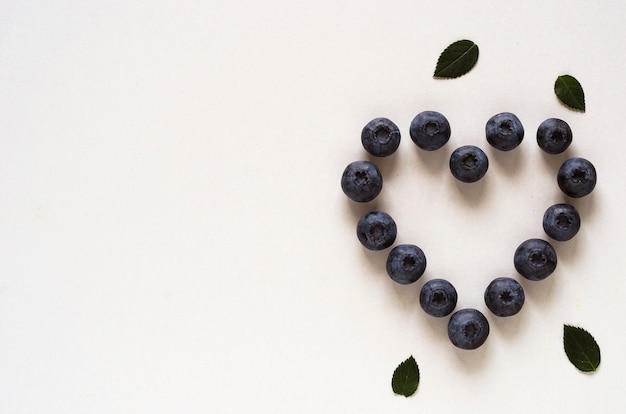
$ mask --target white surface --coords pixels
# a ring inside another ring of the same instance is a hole
[[[0,413],[342,413],[565,412],[622,407],[626,399],[620,386],[626,366],[624,329],[624,180],[626,83],[625,2],[517,2],[319,1],[308,4],[286,1],[255,2],[157,1],[3,1],[0,16],[0,124],[2,128],[0,174]],[[446,321],[427,317],[416,303],[420,285],[431,277],[447,277],[459,290],[459,305],[485,309],[481,293],[493,276],[514,275],[512,253],[528,237],[544,237],[540,219],[548,205],[564,199],[554,181],[559,162],[574,154],[592,160],[600,178],[593,195],[574,202],[582,214],[583,228],[572,242],[555,243],[560,263],[554,275],[539,283],[524,282],[528,301],[519,316],[499,320],[487,313],[492,331],[486,345],[474,352],[455,350],[446,337]],[[354,205],[340,191],[339,179],[345,164],[365,156],[359,140],[362,126],[376,116],[387,116],[400,126],[403,138],[397,155],[380,163],[386,181],[382,195],[370,205]],[[358,216],[373,205],[388,210],[399,224],[398,242],[418,243],[429,257],[427,273],[412,287],[397,286],[384,274],[385,253],[365,252],[353,233]],[[591,330],[602,348],[602,366],[595,375],[582,375],[565,359],[561,336],[563,322]],[[423,154],[409,141],[408,126],[414,115],[427,108],[445,113],[453,126],[451,142],[438,153]],[[442,48],[464,37],[480,45],[480,61],[471,73],[453,81],[435,81],[431,75]],[[448,153],[464,143],[485,147],[492,163],[486,178],[472,187],[455,183],[447,168]],[[484,123],[501,110],[517,113],[526,128],[526,140],[514,153],[498,154],[485,145]],[[547,117],[561,117],[571,124],[575,141],[565,156],[542,155],[534,140],[537,125]],[[584,115],[562,107],[551,92],[555,78],[564,72],[576,76],[585,88],[588,110]],[[422,378],[418,392],[409,399],[393,395],[389,384],[394,367],[411,353],[418,360]]]

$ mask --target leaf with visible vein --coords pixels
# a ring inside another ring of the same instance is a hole
[[[410,357],[398,365],[393,374],[392,379],[392,388],[394,393],[408,397],[414,394],[418,386],[420,377],[419,368],[412,354]]]
[[[557,77],[554,87],[555,94],[563,104],[571,108],[585,112],[585,98],[583,88],[577,79],[570,75],[562,75]]]
[[[479,53],[478,47],[473,41],[467,40],[460,40],[451,44],[443,51],[439,57],[434,74],[434,78],[457,78],[469,72],[475,65],[478,59]]]
[[[597,370],[600,363],[600,350],[598,344],[590,333],[581,328],[568,325],[564,325],[564,329],[563,336],[565,353],[572,364],[581,371],[586,372],[593,372]]]

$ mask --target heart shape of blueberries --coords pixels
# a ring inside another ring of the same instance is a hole
[[[468,308],[455,311],[457,302],[457,291],[449,281],[442,279],[432,279],[422,286],[419,299],[422,310],[434,317],[445,317],[451,314],[448,324],[448,335],[451,342],[460,349],[476,349],[485,342],[489,334],[488,319],[478,309]],[[518,274],[531,281],[542,281],[553,273],[557,264],[556,251],[548,241],[536,237],[522,242],[514,252],[513,263]],[[382,192],[383,176],[373,161],[353,161],[344,169],[341,179],[341,187],[346,196],[354,202],[363,203],[374,200]],[[367,250],[380,251],[393,247],[397,233],[396,223],[388,213],[380,210],[367,211],[358,221],[356,233],[358,239]],[[405,285],[416,282],[424,273],[427,263],[425,254],[417,245],[400,243],[390,250],[386,263],[387,274],[397,283]],[[444,115],[435,111],[424,111],[414,117],[409,130],[411,139],[422,151],[435,151],[447,144],[451,135],[450,124]],[[525,302],[525,293],[519,282],[512,277],[499,277],[490,282],[484,291],[484,300],[488,309],[497,317],[507,317],[517,314]],[[560,191],[572,198],[580,198],[592,193],[597,181],[595,165],[583,158],[573,157],[563,162],[558,171],[556,179]],[[398,126],[388,119],[381,117],[372,120],[363,127],[360,140],[366,151],[374,157],[387,157],[395,153],[399,147],[401,136]],[[518,117],[508,111],[493,116],[486,123],[485,134],[488,144],[500,151],[512,151],[523,142],[524,128]],[[488,171],[489,161],[484,151],[477,146],[466,145],[453,150],[449,162],[450,173],[458,180],[465,183],[474,183],[483,178]],[[581,223],[580,214],[574,206],[568,203],[558,203],[547,208],[543,217],[543,227],[547,236],[558,241],[569,241],[578,233]],[[559,154],[564,152],[572,143],[572,130],[565,121],[550,117],[539,125],[536,136],[539,147],[548,154]]]

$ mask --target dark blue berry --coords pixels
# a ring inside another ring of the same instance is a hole
[[[495,148],[502,151],[509,151],[519,146],[523,139],[524,135],[524,129],[522,123],[516,115],[508,112],[504,112],[495,115],[489,119],[486,125],[486,138],[489,144]]]
[[[583,158],[570,158],[563,163],[560,168],[557,175],[557,181],[560,188],[566,195],[575,198],[583,197],[592,192],[595,187],[597,180],[597,174],[594,165],[589,161]]]
[[[455,312],[450,319],[448,325],[448,336],[452,343],[459,348],[469,350],[475,349],[481,346],[486,340],[489,334],[489,324],[486,318],[479,310],[468,308]]]
[[[416,281],[422,276],[425,271],[426,265],[426,258],[422,250],[417,246],[410,244],[403,244],[395,247],[389,253],[386,264],[386,270],[391,279],[401,284],[410,284]]]
[[[354,161],[347,166],[342,174],[341,185],[343,192],[352,200],[358,202],[367,202],[373,200],[379,194],[382,189],[383,181],[382,176],[380,171],[374,163],[367,161]]]
[[[573,137],[571,128],[565,121],[555,118],[551,118],[542,122],[538,128],[537,133],[537,142],[540,148],[547,153],[552,154],[558,154],[563,152],[570,146]]]
[[[571,239],[576,235],[580,228],[581,223],[579,214],[576,208],[570,204],[562,203],[553,205],[546,210],[543,217],[543,226],[544,230],[548,236],[558,241],[566,241]]]
[[[521,310],[525,300],[525,294],[521,285],[514,279],[507,277],[500,277],[493,280],[487,287],[484,294],[485,303],[492,313],[497,316],[503,317],[515,315]]]
[[[533,281],[537,281],[545,279],[553,273],[557,264],[557,259],[556,252],[551,244],[544,240],[540,239],[529,239],[520,244],[516,250],[514,256],[514,265],[519,274],[528,279]]]
[[[434,111],[424,111],[415,116],[410,125],[410,136],[413,142],[421,149],[429,151],[437,150],[447,143],[450,137],[451,133],[450,125],[445,116],[438,112]]]
[[[379,210],[375,210],[365,213],[359,220],[357,226],[357,236],[359,240],[367,249],[376,251],[385,249],[389,247],[394,243],[397,233],[396,223],[389,214]]]
[[[401,137],[399,127],[387,118],[380,117],[374,119],[364,126],[361,135],[361,139],[363,146],[367,152],[374,156],[381,157],[385,157],[394,153],[399,147]]]
[[[467,145],[456,149],[451,155],[449,165],[453,176],[459,180],[466,183],[472,183],[481,179],[486,173],[488,169],[489,163],[487,155],[479,148],[471,145]]]
[[[454,309],[457,303],[457,292],[453,285],[449,282],[443,279],[432,279],[423,285],[420,292],[420,304],[424,311],[428,314],[435,317],[441,317],[449,315]]]

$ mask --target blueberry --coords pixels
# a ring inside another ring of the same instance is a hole
[[[575,198],[583,197],[592,192],[595,187],[597,179],[597,174],[594,165],[589,161],[583,158],[570,158],[563,163],[560,168],[557,175],[557,181],[560,188],[566,195]]]
[[[358,202],[367,202],[373,200],[379,194],[382,189],[383,181],[382,176],[380,171],[374,163],[367,161],[354,161],[347,166],[342,174],[341,185],[343,192],[352,200]]]
[[[450,319],[448,325],[448,334],[449,338],[454,345],[462,349],[470,350],[478,348],[485,342],[489,334],[489,324],[486,318],[479,310],[468,308],[455,312]]]
[[[357,226],[357,236],[359,240],[367,249],[376,251],[385,249],[389,247],[394,243],[397,233],[396,223],[389,214],[379,210],[373,210],[364,214],[359,220]]]
[[[437,150],[447,143],[450,137],[451,133],[450,125],[445,116],[438,112],[434,111],[424,111],[415,116],[410,125],[410,136],[413,142],[421,149],[429,151]]]
[[[511,113],[505,112],[494,115],[494,116],[489,119],[486,125],[486,136],[488,143],[498,150],[505,151],[509,151],[519,146],[523,139],[524,135],[524,129],[521,122],[517,116]]]
[[[537,142],[540,148],[547,153],[552,154],[558,154],[564,152],[570,145],[572,141],[572,131],[569,125],[563,120],[555,118],[551,118],[542,122],[538,128],[537,133]]]
[[[503,317],[515,315],[521,310],[525,300],[525,294],[521,285],[514,279],[507,277],[500,277],[493,280],[487,287],[484,294],[485,303],[492,313],[497,316]]]
[[[385,157],[394,153],[399,147],[401,137],[399,128],[389,119],[380,117],[374,119],[364,126],[361,135],[361,139],[363,146],[367,152],[374,156],[381,157]]]
[[[401,284],[410,284],[416,281],[422,276],[425,271],[426,265],[426,258],[422,250],[417,246],[410,244],[403,244],[395,247],[389,253],[386,264],[386,270],[391,279]]]
[[[514,254],[514,265],[519,274],[527,279],[535,281],[543,280],[553,273],[557,264],[557,258],[556,253],[552,245],[546,241],[541,239],[529,239],[519,245]]]
[[[449,282],[443,279],[432,279],[423,285],[420,292],[420,304],[424,311],[428,314],[435,317],[441,317],[449,315],[454,309],[457,303],[457,292],[453,285]]]
[[[486,173],[488,169],[489,163],[487,156],[480,148],[471,145],[468,145],[455,149],[451,155],[449,165],[453,176],[459,180],[466,183],[472,183],[481,179]]]
[[[576,235],[580,228],[581,223],[579,214],[576,208],[570,204],[562,203],[553,205],[546,210],[543,217],[543,226],[544,230],[548,236],[558,241],[566,241],[571,239]]]

